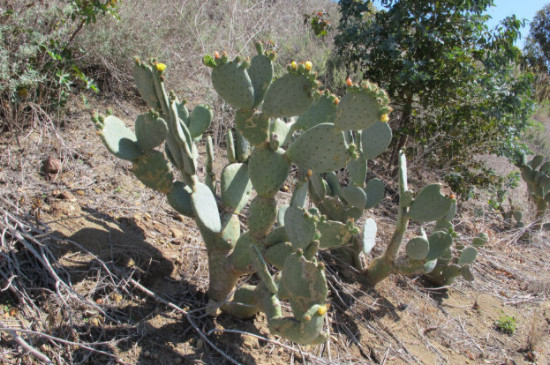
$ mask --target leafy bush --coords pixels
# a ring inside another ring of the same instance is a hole
[[[513,335],[517,328],[517,321],[514,316],[504,315],[495,321],[495,327],[498,331],[508,335]]]
[[[387,89],[394,102],[395,115],[392,122],[397,139],[393,154],[412,140],[416,155],[438,167],[459,173],[472,167],[472,155],[493,153],[511,158],[522,146],[517,139],[526,127],[533,108],[532,91],[532,74],[518,72],[516,64],[521,53],[513,44],[522,23],[514,17],[506,18],[495,30],[490,31],[485,24],[489,17],[483,13],[492,2],[436,1],[383,1],[384,9],[377,11],[373,9],[372,1],[340,0],[341,18],[336,43],[340,55],[350,68],[361,68],[365,78],[375,81]],[[464,180],[461,191],[469,191],[467,184],[475,184],[475,180]]]
[[[86,25],[96,22],[99,16],[107,14],[116,16],[118,6],[116,1],[96,0],[92,1],[72,0],[60,0],[47,2],[32,2],[28,4],[22,2],[10,3],[0,9],[0,110],[1,128],[20,126],[27,121],[29,111],[39,109],[47,113],[61,110],[65,103],[69,94],[75,88],[87,88],[98,91],[96,85],[81,70],[77,62],[78,53],[73,44],[75,37]]]

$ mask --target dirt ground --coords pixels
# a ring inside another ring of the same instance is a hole
[[[55,363],[102,364],[218,364],[235,362],[249,364],[550,364],[550,244],[547,236],[533,232],[528,239],[519,239],[521,232],[505,230],[497,217],[482,200],[463,203],[454,226],[464,237],[473,237],[483,231],[489,234],[489,244],[481,250],[473,269],[476,279],[472,284],[459,279],[451,288],[434,288],[418,277],[393,276],[373,288],[358,283],[349,269],[334,264],[326,254],[331,307],[326,327],[331,336],[324,345],[301,347],[269,334],[265,319],[261,315],[252,321],[235,320],[223,315],[215,319],[204,315],[208,280],[205,249],[193,221],[174,212],[160,195],[146,188],[132,176],[129,165],[109,155],[97,136],[89,117],[90,107],[76,100],[59,129],[51,121],[43,120],[17,139],[11,133],[0,137],[0,205],[3,215],[2,253],[0,266],[9,264],[5,254],[13,221],[20,221],[37,245],[46,248],[51,266],[68,286],[64,289],[43,280],[44,272],[24,279],[35,284],[28,287],[28,293],[36,308],[18,300],[18,292],[6,277],[0,277],[0,362],[8,364],[40,364],[7,330],[8,326],[29,330],[16,334]],[[379,223],[379,242],[375,254],[381,252],[392,227],[392,196],[387,196],[380,209],[372,213]],[[100,109],[113,108],[115,114],[130,122],[141,110],[130,103],[110,99],[94,106]],[[61,169],[48,180],[41,171],[42,161],[51,156],[61,162]],[[15,242],[12,249],[21,251],[21,268],[33,262]],[[517,325],[513,334],[505,334],[496,323]]]

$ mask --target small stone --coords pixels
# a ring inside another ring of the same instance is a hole
[[[149,213],[145,213],[143,217],[145,219],[143,220],[149,221],[153,220],[152,219],[151,215]]]
[[[172,227],[170,227],[170,233],[173,238],[179,238],[183,236],[183,232],[180,230],[176,228]]]
[[[54,190],[52,193],[53,197],[62,200],[66,200],[70,202],[76,202],[77,200],[73,194],[71,192],[67,191]]]
[[[60,160],[57,159],[53,157],[50,156],[42,162],[42,171],[48,181],[53,180],[61,170],[62,165],[60,161]]]
[[[83,190],[77,190],[76,192],[77,194],[82,196],[86,194],[85,193]]]
[[[255,349],[259,348],[259,345],[258,338],[250,336],[244,336],[243,339],[243,346],[249,349]]]

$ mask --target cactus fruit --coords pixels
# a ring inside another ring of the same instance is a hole
[[[241,318],[251,317],[260,311],[265,312],[271,332],[302,344],[322,343],[327,337],[323,330],[327,308],[328,289],[323,266],[317,259],[318,250],[329,250],[348,258],[373,284],[393,273],[415,274],[432,272],[432,279],[447,283],[459,275],[469,280],[473,277],[469,268],[478,253],[474,247],[452,250],[453,234],[451,220],[456,212],[456,201],[441,194],[439,185],[428,185],[415,196],[408,188],[405,156],[401,152],[399,162],[399,210],[396,227],[385,253],[365,267],[363,256],[370,254],[377,241],[377,224],[371,217],[358,224],[365,210],[373,208],[383,200],[385,193],[384,183],[376,178],[366,181],[368,162],[381,154],[390,144],[393,135],[387,123],[391,110],[387,93],[369,81],[356,86],[348,79],[348,92],[340,99],[328,91],[319,92],[311,62],[289,64],[285,75],[273,80],[273,53],[267,52],[258,43],[256,56],[243,62],[239,57],[231,61],[225,53],[203,57],[203,63],[212,68],[211,78],[215,90],[229,104],[236,108],[234,128],[227,131],[227,164],[218,177],[213,168],[215,156],[211,137],[207,137],[205,177],[198,176],[198,144],[213,120],[210,107],[198,105],[192,111],[172,93],[167,94],[164,88],[165,65],[153,60],[143,63],[136,59],[134,76],[139,92],[152,110],[137,117],[134,133],[117,117],[92,117],[108,150],[118,157],[132,162],[135,175],[147,186],[164,193],[173,209],[195,220],[207,248],[210,281],[208,293],[213,314],[219,309]],[[437,221],[435,231],[408,240],[404,256],[397,258],[410,219],[420,222]],[[297,166],[297,178],[289,205],[279,206],[276,196],[280,190],[289,191],[292,163]],[[256,273],[261,280],[257,285],[236,286],[241,276]],[[344,169],[350,174],[350,185],[343,186],[334,171]],[[241,232],[241,211],[248,211],[248,231]],[[486,242],[486,237],[480,236],[472,242],[477,248]],[[281,301],[288,301],[292,314],[283,313]],[[306,208],[308,197],[314,208]],[[164,153],[157,150],[164,143]]]

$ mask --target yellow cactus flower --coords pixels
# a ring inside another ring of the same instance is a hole
[[[388,114],[383,114],[380,118],[381,121],[386,123],[389,122],[389,118]]]
[[[324,306],[320,306],[317,311],[319,315],[323,315],[327,313],[327,306],[323,305]]]
[[[168,67],[163,63],[157,63],[156,65],[156,69],[160,72],[162,72]]]
[[[312,62],[308,61],[306,61],[305,64],[305,68],[307,71],[311,71],[313,65]]]
[[[291,64],[290,63],[292,69],[296,70],[297,68],[298,67],[296,62],[294,61],[292,61]]]

